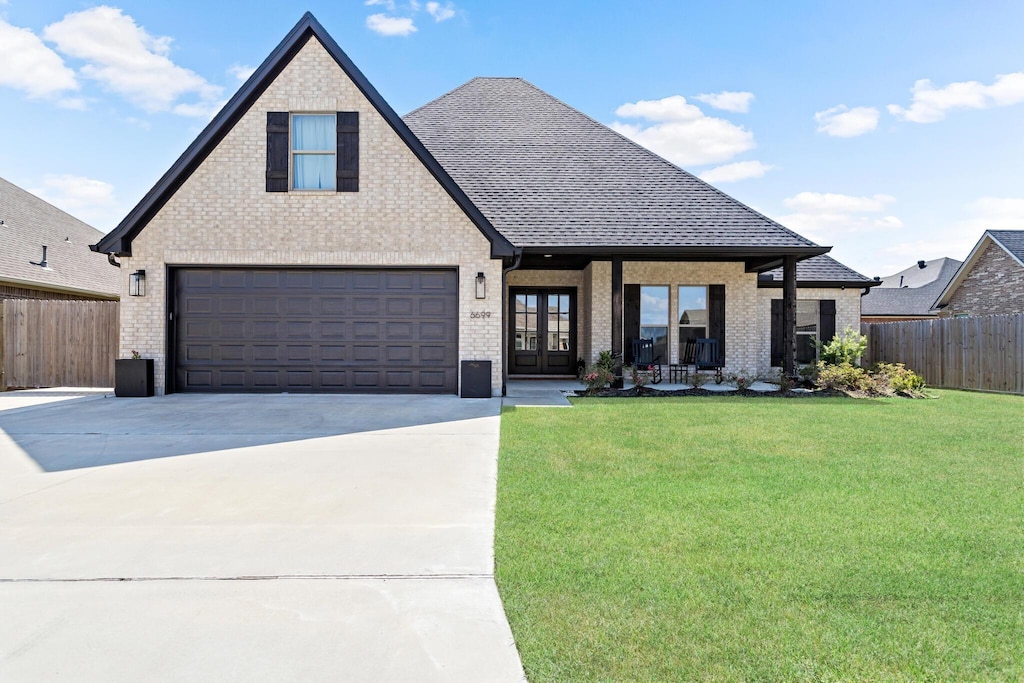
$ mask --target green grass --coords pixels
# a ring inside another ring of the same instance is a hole
[[[575,409],[505,409],[502,420],[496,539],[496,579],[530,681],[850,681],[975,681],[1024,679],[1024,398],[946,391],[937,400],[751,399],[738,397],[623,399],[575,399]]]

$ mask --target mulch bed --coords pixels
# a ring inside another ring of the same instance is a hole
[[[598,397],[603,398],[626,397],[708,396],[736,396],[766,398],[834,398],[838,397],[847,398],[856,398],[845,392],[836,390],[790,391],[759,391],[747,390],[713,391],[701,388],[695,388],[664,391],[647,387],[635,387],[627,389],[605,389],[595,393],[588,393],[584,390],[577,391],[575,396],[582,397]]]

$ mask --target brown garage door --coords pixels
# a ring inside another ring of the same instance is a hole
[[[177,268],[172,273],[174,288],[172,328],[175,391],[238,392],[401,392],[456,393],[457,383],[457,278],[455,270],[426,270]]]

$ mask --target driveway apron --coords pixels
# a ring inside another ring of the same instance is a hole
[[[176,395],[146,399],[102,399],[6,411],[0,394],[0,663],[0,680],[188,680],[521,681],[522,670],[493,579],[493,535],[500,400],[464,400],[448,396]]]

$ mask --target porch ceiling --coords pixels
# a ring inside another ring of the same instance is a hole
[[[621,257],[623,261],[666,261],[671,262],[742,261],[747,272],[763,272],[780,266],[785,255],[794,255],[800,260],[826,253],[831,247],[816,246],[803,248],[709,247],[593,247],[523,248],[520,269],[581,270],[593,261],[609,261],[614,257]]]

